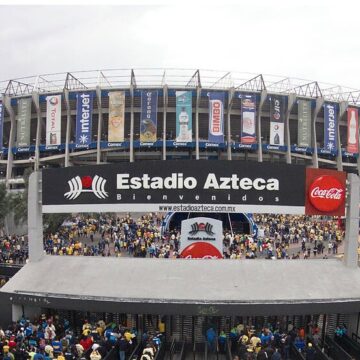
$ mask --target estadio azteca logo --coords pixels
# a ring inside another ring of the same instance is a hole
[[[208,235],[214,235],[214,232],[212,231],[213,225],[212,225],[209,223],[203,224],[205,223],[195,223],[191,225],[192,230],[189,232],[191,235],[195,235],[199,232],[203,231],[204,232]]]
[[[337,210],[341,206],[345,199],[345,190],[343,186],[339,180],[332,176],[326,175],[318,177],[314,180],[309,189],[309,193],[308,195],[311,203],[315,208],[319,210],[328,212]]]
[[[68,181],[69,191],[64,194],[64,197],[70,200],[74,200],[79,197],[81,193],[85,193],[88,192],[93,193],[96,197],[100,199],[104,199],[108,197],[108,193],[105,190],[105,186],[107,180],[100,176],[96,175],[92,178],[91,176],[84,176],[80,178],[80,176],[74,177]]]

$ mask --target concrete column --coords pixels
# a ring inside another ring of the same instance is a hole
[[[348,186],[348,192],[346,212],[346,223],[344,255],[344,263],[347,267],[356,268],[358,267],[358,256],[357,251],[358,247],[359,225],[359,199],[360,183],[359,176],[354,174],[348,174],[347,177],[349,185]]]
[[[344,101],[339,103],[339,108],[337,126],[337,141],[338,145],[337,164],[337,170],[339,171],[343,171],[342,154],[341,147],[340,130],[340,126],[339,124],[347,112],[348,103]]]
[[[17,321],[21,319],[24,314],[24,309],[22,305],[16,304],[12,304],[12,321]]]
[[[37,117],[36,139],[35,148],[35,156],[34,171],[39,171],[40,156],[40,152],[39,145],[40,147],[41,127],[41,114],[39,102],[39,94],[35,91],[32,95],[32,99],[36,109]]]
[[[164,85],[163,90],[163,145],[162,160],[166,160],[166,128],[167,130],[166,123],[167,114],[168,96],[168,89],[167,85]]]
[[[130,119],[130,162],[134,162],[134,86],[132,85],[130,85],[130,96],[131,100]]]
[[[286,113],[285,124],[285,145],[287,146],[286,157],[286,163],[290,165],[292,161],[291,156],[291,149],[290,130],[290,126],[289,122],[290,116],[292,109],[295,104],[297,99],[295,94],[290,94],[288,97],[288,104]]]
[[[12,177],[13,157],[13,153],[12,149],[14,146],[15,142],[16,122],[15,115],[13,109],[11,105],[11,100],[12,99],[5,95],[3,97],[3,102],[5,107],[9,114],[11,124],[10,131],[9,139],[8,152],[7,168],[6,173],[6,184],[7,188],[9,188],[9,184],[8,182]]]
[[[201,96],[201,87],[199,86],[198,85],[197,90],[196,104],[195,115],[195,130],[196,154],[196,160],[199,160],[199,108]]]
[[[65,167],[67,167],[70,165],[69,158],[69,144],[70,140],[71,124],[71,111],[69,97],[69,91],[66,89],[64,89],[64,97],[66,105],[67,122],[66,129],[65,149]]]
[[[98,85],[96,88],[96,93],[98,109],[98,122],[97,141],[97,164],[100,164],[101,162],[101,140],[102,126],[103,120],[101,97],[101,89]]]
[[[317,98],[316,101],[316,105],[315,109],[313,113],[312,122],[312,145],[313,151],[312,160],[313,164],[311,165],[315,168],[318,168],[318,155],[317,151],[316,132],[316,120],[319,113],[324,103],[324,98]]]
[[[261,122],[262,108],[267,98],[267,90],[262,90],[261,93],[259,108],[257,115],[257,122],[258,150],[258,162],[262,162],[263,160],[262,145],[262,141]]]
[[[28,225],[29,261],[34,262],[40,260],[44,253],[43,244],[43,223],[42,214],[41,177],[41,172],[33,172],[29,178],[28,201]]]
[[[234,88],[231,88],[228,92],[228,99],[227,118],[227,159],[230,160],[232,159],[231,146],[231,120],[230,122],[232,106],[234,93]]]

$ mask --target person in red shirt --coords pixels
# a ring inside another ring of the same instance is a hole
[[[90,336],[83,336],[81,340],[80,339],[80,343],[83,347],[85,352],[93,345],[93,338]]]

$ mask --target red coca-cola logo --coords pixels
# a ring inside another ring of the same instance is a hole
[[[181,256],[182,258],[191,259],[208,259],[223,258],[222,254],[220,252],[216,247],[211,244],[204,242],[197,242],[188,246],[181,252]]]
[[[345,198],[345,190],[342,184],[339,180],[332,176],[328,175],[324,175],[315,179],[309,188],[308,194],[311,204],[317,209],[321,211],[328,212],[334,211],[338,209],[343,203]]]

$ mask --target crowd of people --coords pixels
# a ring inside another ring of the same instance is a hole
[[[4,235],[0,240],[0,263],[4,263],[12,265],[13,264],[24,264],[28,257],[28,248],[27,237],[23,235],[22,236],[14,235],[8,236]]]
[[[127,359],[136,347],[139,339],[138,333],[135,328],[128,328],[124,325],[111,322],[107,324],[102,320],[92,323],[85,319],[78,334],[70,325],[69,321],[65,319],[61,319],[57,316],[47,316],[44,314],[38,319],[33,321],[23,318],[9,325],[7,329],[0,329],[0,358],[4,360],[48,360],[52,359],[63,360],[76,360],[80,359],[95,360],[103,360],[110,351],[115,351],[115,357],[121,360]],[[141,345],[140,354],[142,360],[152,360],[159,349],[162,341],[160,332],[152,333],[144,331],[140,337]]]

